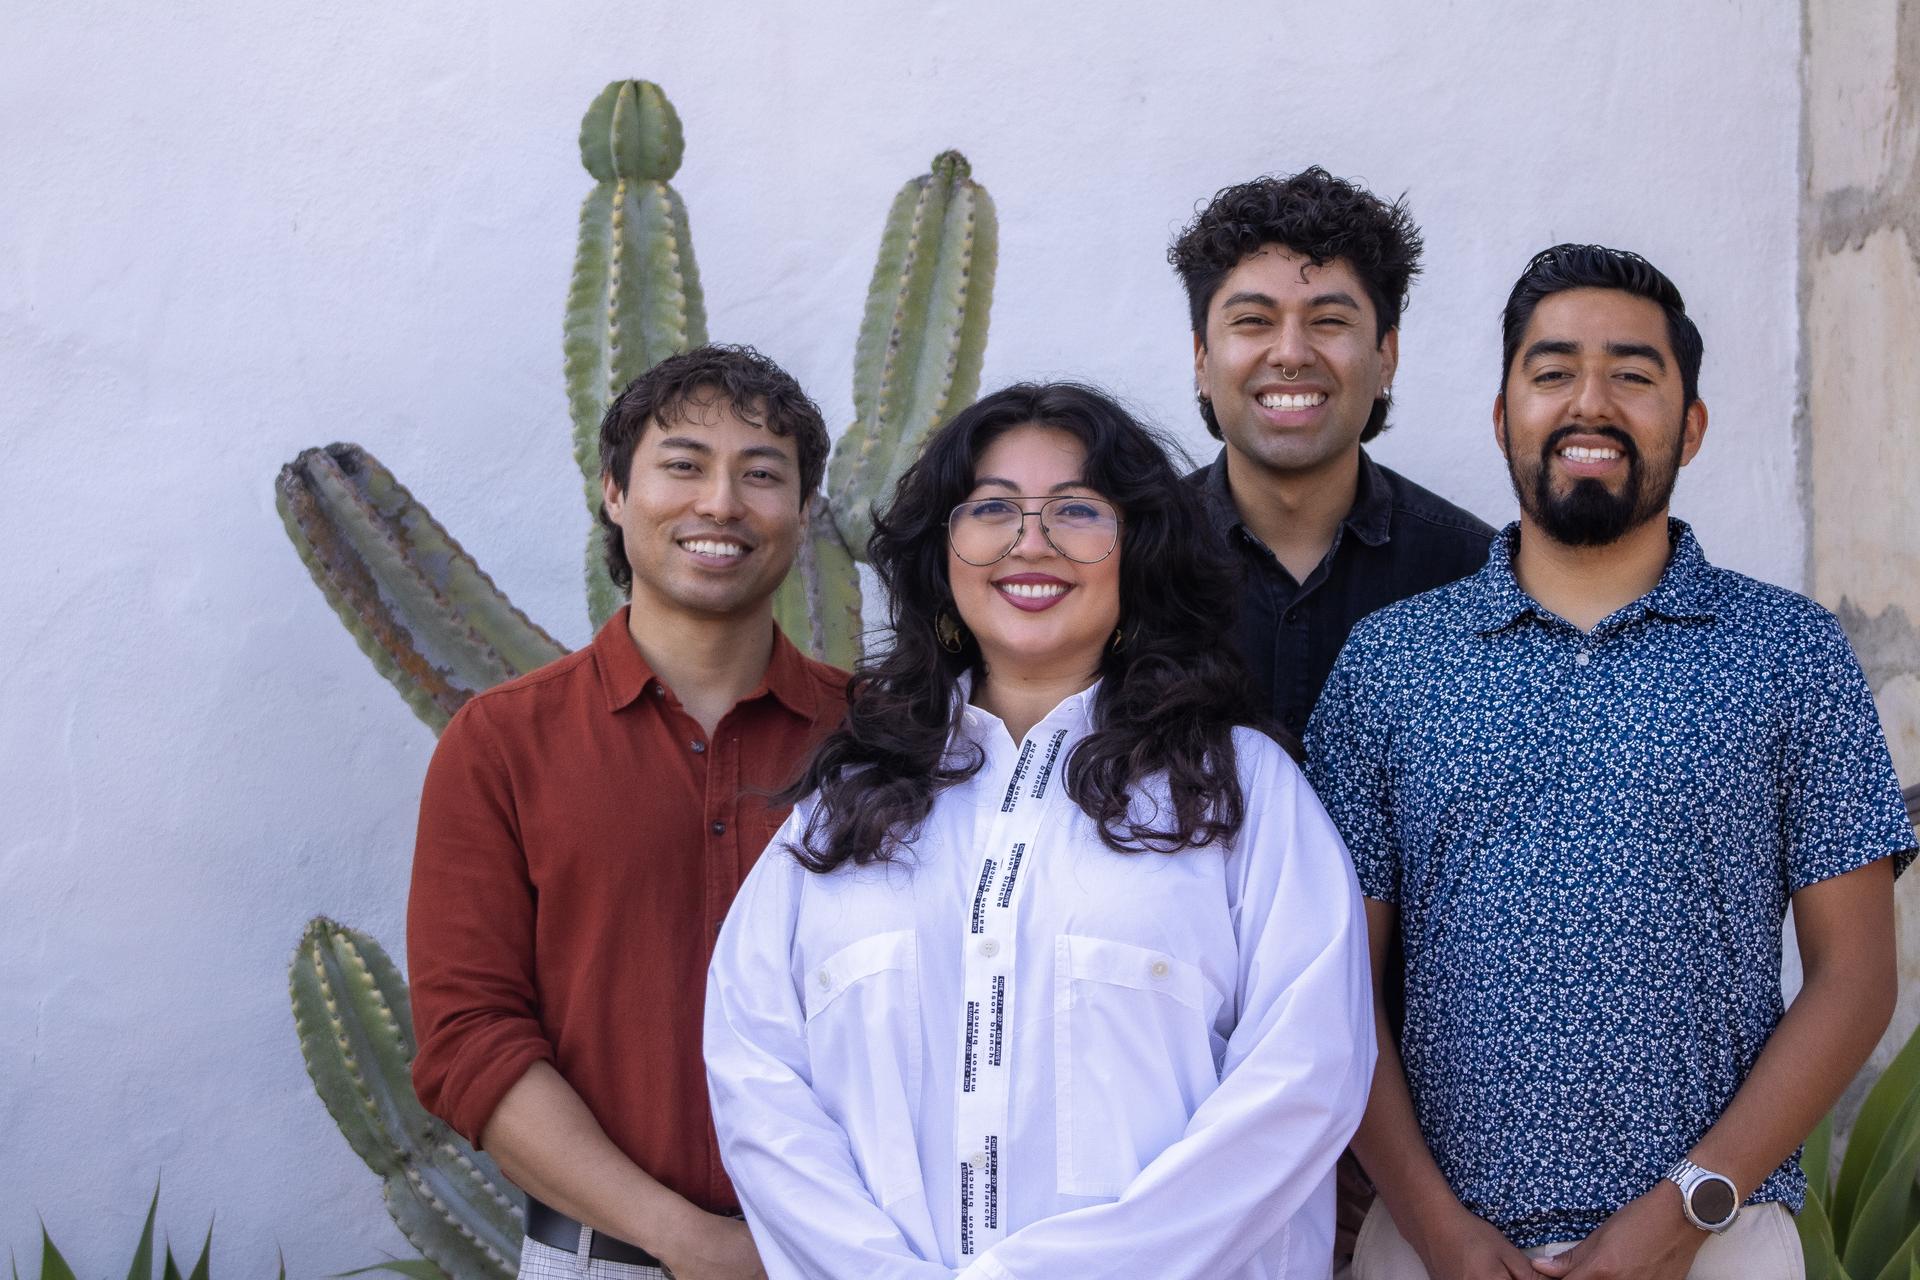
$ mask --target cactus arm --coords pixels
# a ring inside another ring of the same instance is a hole
[[[375,666],[437,733],[471,694],[564,656],[567,650],[514,606],[462,548],[378,461],[355,445],[340,444],[306,451],[280,471],[275,501],[294,546],[321,590]]]
[[[841,439],[831,466],[834,519],[854,557],[864,560],[873,506],[884,501],[933,429],[976,396],[985,348],[997,254],[997,217],[988,192],[970,179],[970,167],[958,152],[936,156],[929,173],[908,183],[895,199],[882,240],[856,350],[854,393],[856,419]]]
[[[628,383],[667,355],[706,343],[706,315],[684,202],[668,183],[685,153],[679,117],[658,87],[640,80],[611,83],[588,109],[581,128],[581,161],[597,182],[583,203],[563,340],[567,389],[576,463],[581,471],[589,514],[597,514],[601,500],[598,429],[608,404]],[[587,539],[586,576],[590,619],[597,628],[618,606],[621,596],[604,575],[597,524]]]
[[[516,1269],[524,1218],[498,1167],[421,1107],[411,1088],[410,1071],[415,1049],[407,987],[383,949],[371,937],[322,917],[311,921],[290,964],[289,981],[296,1033],[314,1086],[354,1151],[384,1180],[387,1209],[412,1245],[450,1276],[510,1278]]]
[[[802,539],[794,565],[773,600],[776,620],[787,636],[816,659],[849,670],[860,657],[861,595],[857,566],[835,528],[825,499],[816,495],[811,508],[807,535]]]

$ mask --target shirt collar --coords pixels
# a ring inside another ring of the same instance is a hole
[[[979,742],[989,730],[997,728],[1010,740],[1011,735],[1000,718],[970,702],[975,674],[970,670],[959,675],[954,692],[954,732],[973,742]],[[1029,738],[1044,728],[1072,728],[1084,731],[1092,727],[1095,702],[1103,680],[1097,679],[1089,687],[1062,700],[1029,731]]]
[[[610,712],[618,712],[633,704],[658,677],[629,635],[628,624],[631,605],[623,606],[601,627],[590,646]],[[795,714],[810,720],[819,718],[819,692],[808,670],[806,660],[776,624],[770,660],[760,683],[739,701],[743,704],[770,695]]]
[[[1711,567],[1687,523],[1669,516],[1668,528],[1672,551],[1667,565],[1654,589],[1617,612],[1613,616],[1648,614],[1675,621],[1711,621],[1716,617]],[[1545,617],[1547,612],[1519,586],[1511,561],[1521,531],[1518,520],[1505,526],[1492,541],[1485,566],[1468,581],[1475,596],[1476,631],[1486,636],[1530,616]]]
[[[1358,473],[1354,500],[1341,526],[1368,546],[1378,546],[1388,542],[1391,530],[1392,496],[1378,465],[1373,462],[1365,449],[1359,449]],[[1201,488],[1211,520],[1220,533],[1229,535],[1247,526],[1233,500],[1228,478],[1226,452],[1224,447],[1204,475]]]

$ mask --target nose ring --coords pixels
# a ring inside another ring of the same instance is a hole
[[[1299,369],[1289,372],[1285,366],[1282,366],[1280,375],[1284,381],[1291,382],[1296,381],[1299,376]]]

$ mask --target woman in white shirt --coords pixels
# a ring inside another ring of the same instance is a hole
[[[1364,915],[1343,845],[1286,751],[1255,727],[1241,669],[1223,650],[1235,588],[1226,557],[1154,437],[1098,391],[1055,383],[1008,387],[955,416],[905,475],[871,542],[871,561],[892,604],[892,644],[868,657],[852,680],[847,724],[823,743],[795,791],[806,795],[743,886],[719,938],[708,987],[704,1048],[722,1153],[770,1277],[1035,1280],[1316,1277],[1331,1270],[1334,1163],[1362,1114],[1374,1056]]]

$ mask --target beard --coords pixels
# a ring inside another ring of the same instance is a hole
[[[1565,426],[1554,431],[1545,442],[1532,470],[1525,475],[1508,447],[1509,474],[1516,497],[1524,513],[1554,541],[1570,546],[1606,546],[1666,511],[1675,485],[1685,436],[1684,430],[1676,431],[1672,453],[1647,465],[1637,445],[1626,433],[1612,427],[1592,428]],[[1618,492],[1609,490],[1600,479],[1589,477],[1580,478],[1563,492],[1555,492],[1551,477],[1553,456],[1566,439],[1576,434],[1604,436],[1621,450],[1628,472]]]

